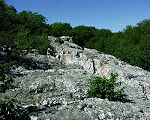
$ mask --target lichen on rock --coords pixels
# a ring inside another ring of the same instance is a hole
[[[11,73],[14,77],[14,88],[6,91],[6,93],[0,95],[1,97],[7,95],[16,99],[22,102],[22,106],[26,106],[25,109],[27,110],[31,120],[34,119],[40,119],[47,120],[45,119],[70,120],[83,120],[120,119],[146,119],[150,119],[150,88],[150,72],[149,72],[138,67],[129,65],[129,64],[119,60],[114,57],[114,56],[101,53],[93,49],[82,48],[75,44],[70,42],[65,42],[62,44],[55,42],[56,38],[54,37],[49,37],[50,45],[53,47],[48,50],[53,53],[50,54],[33,56],[29,54],[25,55],[20,60],[20,64],[15,66],[15,68],[11,69]],[[88,88],[87,84],[88,80],[95,76],[105,77],[109,78],[112,73],[118,73],[117,81],[122,83],[121,87],[125,87],[124,92],[128,95],[125,101],[125,103],[117,101],[108,101],[108,99],[94,98],[89,98],[87,92]]]

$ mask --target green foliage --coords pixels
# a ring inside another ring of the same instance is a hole
[[[150,20],[143,20],[143,21],[139,23],[138,22],[136,26],[132,27],[131,25],[127,26],[125,30],[122,32],[115,33],[111,33],[111,31],[107,30],[98,30],[92,38],[91,37],[89,41],[86,41],[85,46],[86,47],[96,49],[101,52],[105,52],[104,53],[113,55],[121,60],[128,62],[129,64],[138,66],[146,70],[150,71],[150,30]]]
[[[55,23],[50,25],[51,30],[50,28],[50,34],[57,37],[64,36],[68,35],[70,30],[72,29],[72,28],[69,23],[60,23],[62,22],[58,23],[57,22]]]
[[[55,42],[59,42],[61,44],[65,43],[64,42],[60,37],[58,37]]]
[[[38,50],[40,54],[45,54],[49,45],[47,38],[48,34],[50,34],[50,27],[47,23],[46,25],[46,18],[43,16],[37,13],[33,13],[30,11],[23,11],[19,13],[17,13],[16,9],[12,6],[7,6],[3,0],[0,0],[0,42],[1,45],[7,45],[7,46],[12,48],[12,52],[8,55],[9,59],[15,58],[16,60],[20,55],[23,50],[25,50],[29,51],[33,48]]]
[[[6,102],[0,102],[0,119],[3,120],[14,120],[12,119],[22,120],[18,117],[20,116],[15,116],[15,113],[18,112],[19,112],[15,107],[14,103],[15,101],[15,100],[11,98],[7,98],[8,101]]]
[[[81,25],[83,26],[78,26],[72,29],[72,31],[70,31],[70,35],[73,39],[73,42],[77,44],[82,47],[86,45],[85,44],[91,39],[89,38],[92,38],[97,30],[93,27],[88,27]]]
[[[9,120],[7,119],[11,120],[16,117],[13,116],[15,115],[13,114],[18,111],[15,109],[14,102],[16,102],[16,101],[15,99],[6,97],[5,99],[7,99],[7,101],[2,101],[1,99],[0,104],[0,119],[5,120]],[[14,65],[14,63],[7,63],[0,65],[0,83],[1,81],[0,88],[0,93],[3,93],[13,85],[11,84],[15,81],[11,78],[13,77],[7,77],[6,74],[8,70],[11,65]]]
[[[31,96],[30,100],[30,104],[31,104],[35,105],[35,99],[34,101],[33,96]]]
[[[115,78],[117,78],[117,74],[111,74],[111,78],[109,80],[104,77],[105,78],[98,77],[94,77],[94,79],[90,79],[89,82],[88,87],[89,85],[89,88],[88,93],[90,97],[98,97],[103,99],[108,98],[108,100],[113,101],[119,101],[124,102],[124,96],[128,96],[125,94],[123,94],[123,88],[119,90],[115,91],[115,87],[119,87],[120,84],[121,86],[121,82],[117,83],[116,84],[117,79]]]
[[[107,44],[105,44],[107,40],[107,38],[111,37],[113,35],[111,31],[106,29],[100,29],[102,30],[98,30],[95,32],[93,37],[89,38],[89,42],[88,40],[85,44],[85,48],[86,47],[99,50],[100,51],[105,51],[104,48],[105,50],[105,45]]]
[[[18,14],[16,10],[13,6],[9,6],[5,4],[4,0],[0,0],[0,45],[7,45],[8,47],[12,47],[12,52],[8,54],[8,58],[12,58],[17,59],[20,55],[22,51],[26,49],[28,52],[32,49],[37,49],[40,53],[45,54],[48,46],[48,42],[45,36],[52,35],[59,37],[65,35],[69,36],[73,38],[73,42],[77,44],[82,47],[97,49],[98,51],[103,52],[107,54],[111,54],[124,61],[128,62],[129,64],[138,66],[146,70],[150,71],[150,20],[146,19],[140,22],[135,26],[128,25],[124,31],[116,33],[112,33],[109,29],[101,29],[101,30],[94,28],[96,27],[79,26],[72,28],[69,23],[55,23],[50,25],[46,24],[46,18],[38,13],[33,13],[30,11],[23,11]],[[60,44],[63,42],[59,40]]]
[[[6,31],[10,29],[11,27],[12,26],[16,23],[15,19],[16,11],[17,13],[16,9],[12,6],[7,6],[3,0],[0,0],[0,26],[1,30],[0,31],[4,31],[2,30]]]
[[[13,63],[6,63],[1,65],[0,63],[0,83],[1,81],[0,88],[0,93],[3,93],[12,86],[13,81],[12,77],[10,77],[8,76],[7,78],[6,73],[11,65],[15,64]]]
[[[32,43],[30,45],[32,49],[37,49],[37,51],[41,54],[46,54],[47,52],[47,50],[49,46],[48,38],[46,37],[49,35],[45,34],[42,34],[42,36],[32,36],[29,41]]]
[[[49,28],[46,23],[46,21],[47,21],[45,17],[37,13],[33,13],[30,11],[26,12],[28,11],[22,11],[22,12],[16,15],[16,19],[17,19],[19,23],[25,27],[25,29],[30,29],[30,35],[31,35],[35,34],[40,36],[40,34],[41,36],[44,30],[47,34],[47,29],[49,29]]]
[[[49,46],[49,44],[47,38],[46,38],[42,36],[38,39],[41,39],[37,42],[40,43],[41,43],[41,47],[39,43],[39,46],[37,47],[37,51],[41,54],[47,55],[45,54],[47,54],[47,50]]]

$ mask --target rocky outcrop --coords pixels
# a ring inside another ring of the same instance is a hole
[[[94,74],[101,77],[105,77],[104,76],[109,78],[111,73],[118,73],[118,81],[124,82],[124,83],[132,86],[133,87],[140,88],[142,81],[142,86],[143,86],[146,92],[148,98],[149,98],[149,94],[148,93],[150,85],[149,84],[150,76],[149,72],[138,67],[129,65],[129,64],[123,61],[121,61],[115,58],[114,56],[105,54],[104,53],[100,53],[94,49],[90,49],[86,48],[83,49],[77,46],[70,47],[70,44],[73,44],[68,42],[66,43],[60,45],[60,44],[53,42],[51,42],[51,44],[56,52],[55,54],[57,59],[58,59],[66,66],[71,64],[72,65],[76,64],[77,65],[81,65],[85,71],[91,74]],[[134,85],[131,85],[133,82],[134,81],[134,84],[136,80],[137,85],[133,86]],[[128,83],[132,83],[130,84]]]
[[[129,64],[124,62],[117,59],[113,56],[104,54],[97,51],[93,49],[82,48],[75,44],[70,42],[66,41],[62,44],[55,42],[49,36],[49,40],[51,41],[51,48],[48,49],[48,55],[36,55],[28,54],[20,59],[20,64],[12,67],[11,70],[11,75],[14,76],[15,81],[14,83],[14,87],[3,94],[0,94],[1,98],[6,95],[10,97],[16,98],[19,102],[19,106],[24,109],[29,116],[31,120],[98,120],[111,119],[118,120],[122,119],[143,120],[150,119],[150,81],[150,72],[149,72],[138,67],[129,65]],[[109,78],[111,73],[118,73],[118,81],[122,81],[122,86],[120,87],[125,87],[125,94],[128,95],[124,103],[116,101],[108,101],[107,99],[95,98],[89,98],[87,92],[88,88],[87,83],[90,78],[94,75],[101,76],[101,77],[105,76]]]
[[[61,36],[60,38],[64,41],[74,42],[72,40],[72,37],[66,36]]]

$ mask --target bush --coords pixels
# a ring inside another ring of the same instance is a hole
[[[117,86],[121,85],[121,82],[117,83],[116,84],[117,79],[115,78],[117,78],[117,74],[111,74],[111,78],[109,80],[104,77],[105,78],[98,77],[94,77],[94,79],[90,79],[88,84],[89,88],[88,93],[90,97],[96,97],[101,98],[103,99],[108,98],[108,100],[113,101],[117,101],[124,102],[124,96],[128,96],[125,94],[123,94],[123,88],[116,91],[115,90],[115,86]]]
[[[61,44],[65,43],[64,42],[60,37],[58,37],[55,42],[59,42]]]
[[[14,64],[15,63],[6,63],[2,65],[0,65],[0,83],[1,81],[0,88],[0,93],[4,93],[8,88],[9,90],[9,88],[13,82],[13,81],[12,77],[6,77],[6,73],[10,66]]]
[[[18,119],[19,120],[19,116],[15,116],[15,113],[19,112],[16,110],[18,109],[16,109],[14,104],[15,100],[16,99],[10,98],[5,98],[9,101],[5,102],[7,101],[3,102],[5,101],[0,102],[0,119],[3,120],[9,120]]]
[[[37,51],[41,54],[47,55],[45,54],[47,54],[47,50],[49,46],[48,38],[47,37],[48,35],[43,33],[41,36],[32,36],[31,41],[31,45],[32,49],[37,49]]]
[[[1,99],[0,100],[1,100],[0,103],[0,119],[3,120],[9,120],[7,119],[12,120],[14,118],[18,118],[13,115],[17,112],[17,110],[14,105],[14,102],[16,102],[16,100],[12,98],[8,98],[6,95],[5,100],[5,101]],[[1,81],[0,88],[0,93],[4,93],[5,91],[11,87],[14,80],[10,77],[7,77],[6,74],[10,66],[14,64],[15,63],[7,63],[0,65],[0,83]]]
[[[25,119],[23,120],[28,120],[30,119],[28,115],[28,113],[26,113],[22,107],[18,106],[18,105],[20,101],[17,101],[16,99],[8,97],[8,96],[3,97],[5,98],[0,98],[0,120],[21,120]],[[15,64],[15,62],[11,62],[11,63],[0,64],[0,93],[5,93],[5,91],[11,87],[14,80],[10,77],[6,75],[8,73],[9,67]],[[32,102],[34,102],[33,97],[31,101]]]

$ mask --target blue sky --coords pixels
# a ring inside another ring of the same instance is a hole
[[[133,26],[144,19],[149,19],[150,17],[150,0],[5,0],[6,4],[11,5],[12,5],[16,8],[18,12],[20,12],[24,10],[28,11],[37,12],[42,15],[44,16],[48,19],[47,23],[50,24],[57,22],[68,23],[70,23],[72,27],[78,26],[81,25],[89,26],[93,26],[99,29],[109,29],[113,32],[116,32],[121,31],[126,28],[127,25],[131,25]]]

